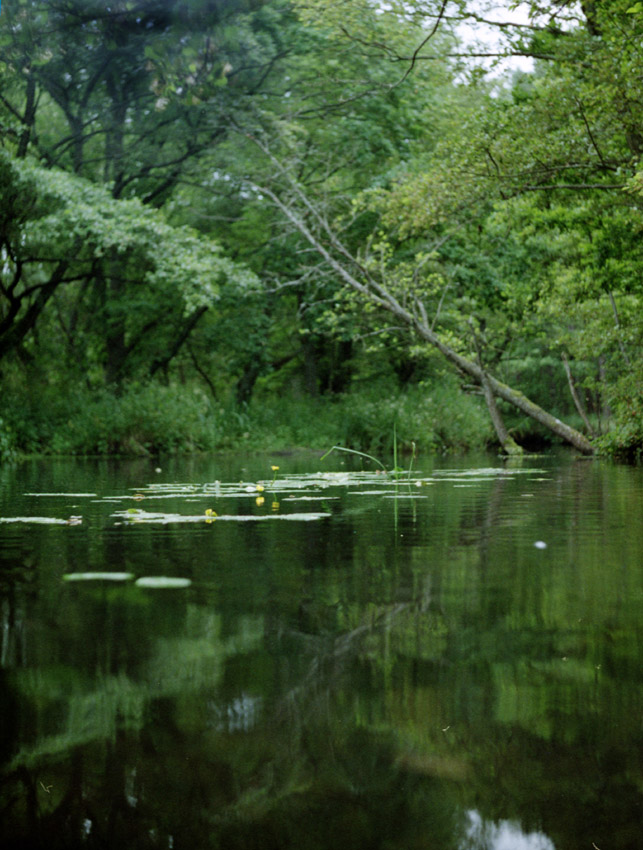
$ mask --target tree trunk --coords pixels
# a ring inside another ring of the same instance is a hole
[[[505,425],[501,414],[496,402],[495,397],[486,372],[484,368],[478,340],[472,320],[468,319],[470,325],[479,365],[482,373],[482,386],[485,400],[491,420],[502,449],[509,455],[521,455],[523,450],[510,435]]]
[[[202,305],[189,316],[180,331],[171,347],[164,356],[155,359],[150,369],[150,377],[153,377],[159,369],[167,369],[171,361],[178,353],[203,315],[208,309],[208,305]]]
[[[249,363],[237,381],[235,388],[235,398],[237,405],[241,406],[245,404],[249,403],[256,381],[260,377],[263,366],[259,361],[255,360]]]
[[[332,342],[328,387],[329,391],[333,393],[345,393],[350,384],[352,375],[352,365],[351,360],[353,353],[353,342],[350,340],[340,340]]]
[[[514,456],[523,454],[523,448],[512,438],[507,430],[499,410],[497,406],[491,385],[486,374],[484,374],[482,384],[485,400],[490,417],[500,444],[504,452],[508,455]]]
[[[317,397],[319,393],[318,356],[318,349],[310,335],[306,335],[302,344],[304,365],[304,385],[306,393],[312,397]]]
[[[14,319],[18,311],[19,301],[16,305],[16,309],[12,309],[0,325],[0,359],[13,349],[18,347],[27,335],[34,327],[38,318],[62,281],[68,266],[67,261],[61,261],[52,273],[48,282],[39,288],[36,296],[23,315],[19,320]]]
[[[23,129],[20,134],[17,152],[17,157],[22,158],[26,157],[33,128],[35,118],[36,104],[36,81],[32,70],[29,66],[23,69],[27,75],[26,102],[23,119]]]
[[[589,434],[595,437],[595,432],[588,418],[583,401],[579,395],[576,387],[567,356],[563,351],[561,356],[571,394],[577,411],[581,417]]]
[[[118,300],[122,297],[123,284],[119,279],[113,278],[108,280],[106,288],[107,300],[106,306],[107,312],[107,318],[105,324],[105,337],[106,359],[105,376],[107,383],[118,386],[122,380],[124,363],[128,353],[125,338],[125,317]]]
[[[490,388],[494,395],[503,399],[550,430],[585,454],[593,454],[594,448],[589,440],[582,434],[550,414],[529,399],[521,392],[488,375],[487,378]],[[475,379],[479,384],[483,384],[484,374],[478,365],[460,355],[440,340],[436,333],[429,329],[428,325],[419,322],[410,314],[406,314],[410,317],[407,323],[414,327],[419,335],[439,350],[447,359],[461,370]],[[391,308],[400,319],[405,317]]]
[[[420,301],[416,302],[417,313],[404,308],[386,287],[374,280],[367,270],[342,244],[326,222],[317,212],[301,188],[291,180],[291,185],[305,212],[309,213],[322,230],[329,247],[309,228],[303,216],[268,187],[254,185],[255,189],[270,198],[346,285],[381,308],[386,310],[415,331],[419,337],[429,343],[442,353],[444,357],[461,371],[470,376],[483,387],[485,379],[492,394],[505,400],[585,454],[593,454],[594,448],[589,440],[582,434],[550,414],[529,399],[522,393],[485,373],[480,366],[461,355],[441,340],[431,328],[423,306]],[[350,271],[351,267],[356,270],[356,274]]]
[[[218,394],[215,386],[206,369],[203,368],[197,356],[188,342],[187,349],[193,364],[196,371],[205,382],[209,390],[213,400],[217,400]]]

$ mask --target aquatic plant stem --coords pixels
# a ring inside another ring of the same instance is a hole
[[[335,450],[343,451],[349,453],[355,454],[360,456],[365,457],[371,460],[377,464],[388,474],[387,470],[383,463],[379,460],[371,455],[360,451],[336,445],[334,445],[322,456],[320,460],[324,460],[329,454]]]
[[[393,426],[393,467],[396,475],[398,471],[397,454],[397,441],[396,428],[396,424],[394,421]]]
[[[416,455],[416,445],[415,441],[411,441],[412,451],[410,463],[408,473],[408,478],[409,482],[410,482],[413,465]]]

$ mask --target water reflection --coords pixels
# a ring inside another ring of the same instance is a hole
[[[230,733],[250,731],[258,722],[262,703],[261,699],[247,694],[242,694],[223,707],[211,702],[208,705],[213,718],[211,722],[215,729]]]
[[[472,810],[467,813],[468,822],[466,839],[460,846],[460,850],[555,850],[554,844],[544,835],[538,832],[524,833],[519,824],[511,821],[501,821],[497,823],[484,821],[479,812]]]
[[[388,484],[369,496],[336,485],[327,492],[329,517],[317,522],[114,525],[112,502],[91,501],[81,526],[0,527],[0,611],[2,634],[0,677],[0,844],[4,847],[202,848],[208,850],[359,848],[469,850],[544,850],[593,844],[623,850],[638,847],[643,816],[643,538],[643,483],[640,470],[540,458],[511,473],[486,457],[475,469],[423,469],[425,485]],[[28,515],[37,479],[43,492],[97,493],[108,496],[144,487],[149,469],[52,465],[6,479],[4,514]],[[189,578],[191,585],[173,589],[62,581],[67,572],[106,570]],[[217,468],[196,470],[192,498],[203,482],[243,477]],[[220,494],[223,512],[248,511],[248,498]],[[71,514],[77,496],[55,498],[62,516]],[[190,503],[189,514],[220,506],[210,494],[203,504]],[[319,467],[316,459],[293,462],[299,472]],[[174,469],[174,481],[189,481],[189,470]],[[181,512],[185,503],[168,499],[167,510]],[[259,463],[242,478],[260,477]],[[38,496],[38,509],[57,510]]]

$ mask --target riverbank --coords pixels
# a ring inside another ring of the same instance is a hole
[[[63,394],[58,387],[41,388],[39,393],[7,395],[0,419],[0,461],[27,455],[124,456],[151,456],[229,450],[278,451],[301,447],[323,451],[335,443],[375,454],[392,452],[395,441],[399,452],[447,453],[494,448],[498,445],[481,396],[462,392],[455,381],[410,386],[403,389],[382,384],[341,394],[314,397],[305,395],[257,396],[248,405],[214,400],[196,386],[133,385],[122,392],[78,390]],[[506,424],[525,450],[539,450],[551,446],[551,435],[534,427],[534,422],[505,411]],[[635,460],[641,449],[619,430],[599,439],[598,451],[624,460]],[[559,415],[577,428],[582,425],[566,412]]]

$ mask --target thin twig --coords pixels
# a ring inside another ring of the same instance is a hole
[[[419,53],[428,42],[432,38],[436,32],[444,15],[448,0],[443,0],[441,7],[434,25],[432,29],[423,41],[418,46],[411,57],[410,64],[406,71],[397,83],[396,83],[391,87],[394,88],[402,84],[412,72],[419,57]]]

